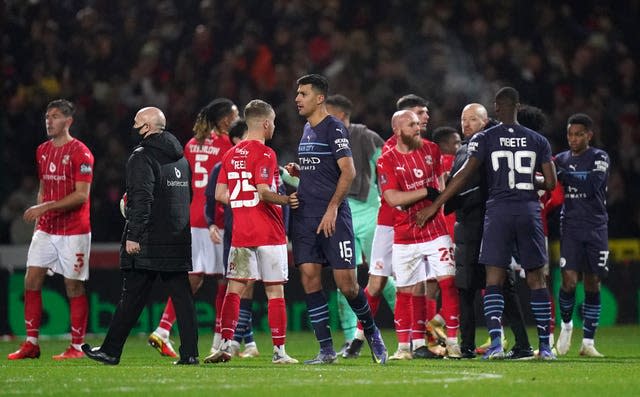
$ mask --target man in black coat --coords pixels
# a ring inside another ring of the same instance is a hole
[[[485,287],[485,267],[478,262],[482,237],[487,196],[485,176],[484,172],[479,172],[471,177],[464,189],[445,204],[445,214],[456,211],[456,223],[454,227],[456,268],[455,283],[459,291],[460,305],[460,345],[463,358],[472,358],[476,356],[475,335],[476,330],[475,311],[475,301],[477,292]],[[509,268],[503,289],[505,300],[505,318],[509,321],[516,340],[514,347],[506,356],[510,359],[530,359],[534,357],[528,338],[521,307],[515,287],[515,272]],[[478,132],[496,125],[496,121],[489,119],[485,108],[481,104],[473,103],[464,107],[461,117],[461,124],[464,140],[457,152],[451,172],[453,176],[464,164],[468,157],[467,150],[469,139]]]
[[[155,279],[159,277],[166,286],[175,306],[181,340],[180,359],[174,364],[198,364],[197,329],[194,305],[187,273],[192,269],[191,254],[191,239],[189,221],[189,207],[191,199],[190,169],[179,142],[171,133],[164,131],[166,120],[161,110],[153,107],[147,107],[139,110],[134,119],[133,132],[136,138],[142,139],[128,160],[126,170],[127,197],[126,210],[126,220],[120,253],[120,262],[123,278],[121,298],[102,346],[91,349],[87,344],[81,346],[87,357],[111,365],[118,364],[127,337],[148,300]]]

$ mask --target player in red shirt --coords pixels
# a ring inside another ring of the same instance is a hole
[[[81,142],[70,135],[69,129],[73,121],[74,107],[72,103],[61,98],[47,104],[45,119],[48,140],[37,147],[36,158],[40,183],[36,205],[25,210],[24,219],[29,222],[37,221],[28,254],[25,278],[24,312],[27,338],[18,351],[7,355],[10,360],[41,357],[38,339],[42,313],[42,303],[41,290],[48,271],[64,276],[65,288],[70,304],[71,330],[71,344],[63,353],[53,356],[53,360],[60,360],[85,357],[81,350],[86,330],[88,306],[84,283],[89,278],[89,259],[91,239],[90,210],[90,187],[93,176],[94,157],[90,150]]]
[[[394,355],[398,359],[412,358],[409,344],[412,327],[416,328],[414,321],[426,318],[425,306],[412,304],[415,301],[424,302],[422,290],[430,267],[444,269],[449,267],[453,268],[452,247],[442,212],[422,227],[418,227],[415,220],[416,213],[431,202],[428,198],[428,187],[435,189],[440,187],[442,174],[440,150],[437,145],[421,138],[418,115],[410,111],[404,110],[395,113],[392,119],[392,127],[397,139],[396,147],[386,152],[378,161],[379,182],[385,199],[390,206],[402,208],[396,215],[394,221],[394,241],[392,257],[392,265],[396,278],[397,291],[395,317],[396,331],[399,343],[398,350]],[[414,349],[425,347],[425,339],[412,339]],[[447,340],[452,346],[451,353],[455,352],[452,345],[457,345],[457,339]],[[444,308],[449,308],[447,300],[443,304]],[[448,299],[448,295],[444,295],[443,299]]]
[[[226,288],[225,273],[222,256],[223,248],[222,244],[216,244],[211,241],[209,229],[204,215],[205,201],[205,192],[209,178],[209,172],[222,158],[226,151],[233,146],[228,136],[228,129],[239,116],[237,106],[227,98],[217,98],[204,107],[199,113],[193,128],[194,137],[189,140],[184,149],[185,157],[189,163],[192,174],[192,201],[190,207],[190,220],[192,243],[192,257],[193,269],[189,274],[192,293],[196,293],[202,285],[205,275],[213,276],[219,279],[215,302],[216,315],[214,346],[220,335],[220,314]],[[176,317],[171,298],[169,298],[157,328],[148,338],[148,343],[159,351],[161,355],[177,357],[169,338],[169,334]],[[219,203],[216,207],[216,224],[221,236],[224,232],[223,208]]]
[[[285,204],[295,208],[299,205],[296,193],[286,196],[277,193],[279,170],[275,152],[264,144],[265,140],[273,138],[275,113],[270,104],[260,100],[251,100],[245,108],[244,115],[248,128],[246,139],[238,144],[224,156],[216,188],[215,199],[231,207],[233,214],[232,238],[227,276],[228,286],[222,309],[222,342],[219,350],[205,358],[205,363],[216,363],[229,361],[233,355],[231,344],[239,316],[240,298],[249,281],[263,280],[268,301],[268,319],[273,341],[273,351],[272,364],[290,364],[299,362],[285,352],[286,326],[286,309],[283,284],[288,280],[288,261],[286,239],[281,206]]]

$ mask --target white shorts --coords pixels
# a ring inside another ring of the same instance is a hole
[[[396,276],[396,287],[402,287],[411,286],[426,280],[431,267],[437,267],[435,271],[438,276],[450,266],[455,270],[455,265],[451,251],[451,241],[450,236],[446,235],[437,238],[431,241],[414,244],[394,244],[392,257],[393,269]]]
[[[437,243],[438,247],[434,247],[437,251],[433,253],[433,256],[429,255],[429,270],[427,276],[427,280],[434,280],[441,277],[451,276],[455,276],[455,269],[454,246],[449,235],[442,236],[432,241],[432,243]]]
[[[233,280],[261,280],[266,283],[285,283],[288,279],[288,265],[287,244],[275,245],[255,247],[237,247],[231,246],[229,256],[227,278]]]
[[[91,243],[91,233],[76,235],[53,235],[40,230],[36,230],[32,238],[28,253],[27,262],[27,267],[36,267],[47,268],[56,273],[60,274],[66,278],[83,281],[89,279],[89,262]]]
[[[392,262],[392,255],[394,235],[394,231],[393,226],[380,225],[376,225],[373,238],[371,257],[369,269],[369,274],[379,276],[389,277],[393,275]]]
[[[215,244],[211,241],[208,228],[199,228],[191,227],[192,247],[192,257],[193,269],[190,273],[196,274],[217,275],[224,275],[223,252],[223,244]],[[224,231],[220,230],[221,237],[224,238]]]

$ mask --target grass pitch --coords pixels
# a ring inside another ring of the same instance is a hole
[[[50,357],[63,351],[68,344],[68,339],[41,340],[42,355],[40,359],[15,361],[6,360],[6,355],[17,349],[20,342],[0,342],[0,395],[41,396],[73,396],[80,395],[103,396],[253,396],[261,397],[354,396],[420,396],[424,395],[453,396],[582,396],[640,396],[640,325],[603,328],[598,330],[596,346],[607,357],[600,359],[580,358],[577,353],[581,339],[581,330],[575,329],[570,353],[553,362],[531,361],[526,362],[467,360],[418,360],[389,363],[383,367],[372,363],[366,345],[360,358],[352,360],[341,359],[337,364],[324,366],[284,365],[271,365],[271,341],[267,334],[256,334],[261,356],[253,359],[235,359],[228,363],[182,367],[172,366],[172,359],[163,357],[146,344],[146,336],[132,336],[128,339],[120,364],[116,366],[107,366],[85,359],[56,362]],[[313,357],[319,349],[311,332],[288,334],[287,353],[301,361]],[[212,338],[210,334],[200,335],[201,360],[208,354]],[[392,330],[385,330],[383,334],[391,355],[395,351],[396,341]],[[486,339],[486,331],[479,328],[477,341],[481,343]],[[100,344],[102,337],[87,339],[92,346]],[[342,341],[341,334],[334,332],[335,345]],[[538,340],[530,329],[531,341]]]

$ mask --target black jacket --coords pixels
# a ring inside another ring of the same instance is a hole
[[[135,148],[128,160],[126,170],[127,198],[127,220],[123,233],[120,253],[121,269],[142,269],[160,271],[192,271],[190,226],[191,174],[189,165],[183,154],[183,149],[175,136],[168,132],[150,135]],[[140,243],[140,254],[130,255],[125,251],[126,239]]]
[[[454,256],[457,264],[465,266],[477,264],[479,255],[484,223],[484,217],[486,209],[487,191],[486,174],[482,166],[470,178],[465,187],[455,196],[446,203],[444,210],[445,214],[455,211],[456,215],[456,222],[454,226],[455,248]],[[468,158],[468,146],[469,140],[465,138],[456,154],[450,175],[454,175],[464,164]],[[493,119],[484,128],[489,128],[498,124]]]
[[[445,214],[455,211],[456,215],[456,222],[454,226],[455,248],[454,256],[458,264],[467,265],[472,265],[477,264],[478,260],[481,240],[483,232],[484,216],[486,208],[486,190],[485,175],[482,168],[476,173],[471,175],[470,179],[462,190],[445,204]],[[456,154],[450,175],[454,175],[459,170],[468,158],[468,140],[462,143]]]

